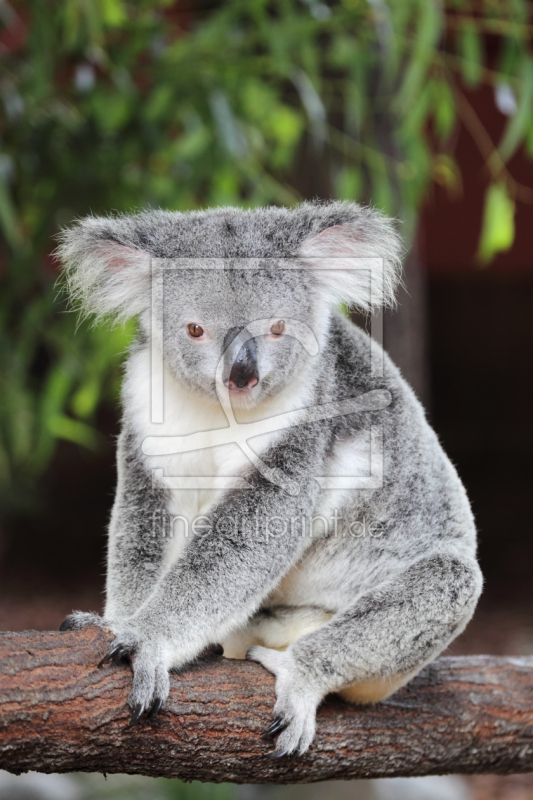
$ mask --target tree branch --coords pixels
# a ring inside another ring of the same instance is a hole
[[[439,659],[390,699],[373,707],[357,708],[334,698],[319,710],[317,738],[308,755],[272,761],[265,756],[274,748],[259,736],[270,721],[274,700],[274,679],[256,663],[222,660],[200,662],[179,676],[172,676],[168,706],[159,716],[128,729],[129,710],[125,702],[132,678],[127,667],[95,667],[113,639],[111,634],[92,627],[80,632],[54,633],[0,633],[0,767],[16,773],[28,770],[47,772],[90,771],[129,773],[218,782],[282,783],[369,777],[403,776],[445,773],[524,772],[533,770],[533,657],[500,658],[485,656]]]

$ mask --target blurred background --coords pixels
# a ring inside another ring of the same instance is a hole
[[[53,254],[56,232],[79,215],[162,207],[181,211],[217,205],[292,205],[305,198],[341,198],[371,203],[399,220],[408,252],[399,307],[385,318],[385,345],[414,388],[467,487],[479,525],[481,565],[487,582],[475,619],[451,649],[452,653],[533,654],[531,485],[533,480],[532,370],[533,334],[533,24],[531,3],[524,0],[206,0],[196,2],[101,0],[0,0],[0,630],[55,629],[71,609],[98,610],[102,607],[106,527],[115,485],[114,442],[118,431],[121,360],[135,329],[82,324],[67,308]],[[281,798],[288,790],[198,786],[167,782],[65,778],[55,785],[36,775],[31,787],[0,773],[0,797],[77,797]],[[532,776],[478,778],[429,780],[346,784],[337,798],[533,798]]]

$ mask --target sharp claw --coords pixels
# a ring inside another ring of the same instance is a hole
[[[105,655],[97,665],[99,669],[112,660],[112,656],[110,652]]]
[[[287,723],[283,720],[281,716],[278,716],[271,724],[267,729],[262,735],[262,738],[268,738],[274,736],[286,727]]]
[[[164,701],[160,698],[156,698],[152,706],[147,715],[147,718],[150,719],[159,713],[163,705]]]
[[[281,749],[283,750],[277,750],[270,753],[268,755],[269,758],[274,759],[280,758],[286,756],[289,752],[285,749]]]
[[[98,664],[98,668],[101,668],[106,664],[114,660],[116,654],[119,649],[119,647],[114,647],[116,648],[111,649],[101,660]]]
[[[64,632],[72,629],[72,625],[71,620],[67,617],[61,624],[59,628],[59,632]]]
[[[130,660],[130,655],[132,652],[131,648],[123,645],[121,645],[114,650],[112,655],[113,659],[117,664],[125,660]]]
[[[98,664],[98,668],[102,667],[106,664],[111,661],[115,661],[117,663],[123,658],[130,652],[129,648],[128,648],[121,643],[110,650],[102,659]]]
[[[141,716],[143,711],[143,707],[141,703],[136,704],[136,705],[132,715],[128,723],[127,728],[131,727],[137,723]]]

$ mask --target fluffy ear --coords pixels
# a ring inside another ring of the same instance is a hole
[[[336,224],[326,228],[304,241],[299,253],[309,268],[317,270],[316,278],[321,290],[332,304],[345,303],[367,312],[383,306],[394,306],[395,290],[400,278],[402,246],[401,240],[390,219],[371,209],[360,209],[360,216],[352,221]]]
[[[68,291],[73,301],[87,314],[93,313],[100,317],[111,315],[123,321],[138,314],[150,305],[151,258],[149,254],[121,241],[120,220],[115,231],[113,226],[115,221],[111,218],[87,217],[68,229],[63,230],[59,237],[60,243],[55,254],[61,262],[67,278]]]

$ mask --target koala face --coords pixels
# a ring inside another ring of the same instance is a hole
[[[230,400],[241,405],[255,405],[265,398],[275,395],[301,376],[327,334],[331,307],[342,302],[365,311],[393,303],[395,287],[399,278],[401,243],[392,223],[374,210],[353,203],[333,202],[324,204],[305,203],[293,209],[271,207],[252,211],[230,208],[185,213],[156,211],[113,217],[88,217],[62,233],[57,253],[63,262],[71,295],[87,311],[102,316],[110,314],[122,320],[137,315],[148,339],[154,339],[162,348],[166,365],[178,380],[202,396]]]
[[[319,313],[320,303],[306,270],[283,268],[283,262],[260,261],[234,262],[227,260],[222,268],[200,269],[181,268],[179,262],[164,270],[162,304],[157,315],[161,330],[165,363],[179,381],[195,392],[214,399],[229,396],[232,404],[242,406],[255,405],[265,398],[278,394],[305,370],[315,349],[312,342],[325,324]]]

